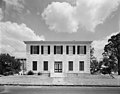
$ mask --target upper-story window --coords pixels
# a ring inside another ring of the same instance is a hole
[[[77,46],[77,54],[86,54],[86,46]]]
[[[66,54],[75,54],[75,46],[66,46]]]
[[[39,54],[39,46],[37,46],[31,45],[30,48],[30,53],[33,54]]]
[[[41,54],[50,54],[50,46],[46,45],[43,46],[42,44],[41,49]]]
[[[63,46],[54,46],[54,54],[63,54]]]

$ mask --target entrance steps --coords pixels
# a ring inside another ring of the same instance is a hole
[[[51,72],[50,77],[66,77],[64,73],[52,73]]]

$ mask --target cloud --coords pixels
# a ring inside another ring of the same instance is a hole
[[[118,5],[119,5],[120,0],[76,0],[76,4],[73,6],[69,3],[65,2],[59,3],[61,2],[53,2],[47,6],[44,11],[43,10],[42,16],[46,23],[49,27],[50,30],[53,30],[59,32],[70,32],[68,33],[77,32],[78,30],[78,28],[85,28],[86,30],[94,32],[97,25],[103,23],[108,16],[115,10],[116,10]]]
[[[25,45],[23,41],[31,41],[36,40],[40,41],[41,40],[45,40],[44,36],[43,35],[41,36],[36,35],[34,31],[26,26],[25,24],[20,24],[20,25],[16,23],[6,22],[0,22],[0,27],[1,25],[0,29],[1,35],[2,35],[0,41],[1,39],[1,42],[2,46],[0,48],[2,53],[3,52],[7,52],[13,55],[17,55],[16,54],[18,55],[18,53],[22,53],[25,54]]]
[[[8,19],[13,20],[11,19],[16,19],[17,16],[17,19],[23,19],[23,16],[27,14],[29,12],[30,12],[26,7],[25,9],[26,2],[25,4],[25,0],[3,0],[2,3],[3,1],[2,8],[5,15],[4,19],[7,20]]]
[[[102,58],[102,53],[104,52],[104,48],[107,43],[108,43],[108,39],[112,38],[110,37],[117,34],[120,32],[116,32],[114,33],[113,33],[108,36],[107,36],[104,38],[100,40],[97,40],[93,41],[92,46],[92,48],[93,46],[95,50],[94,55],[95,56],[99,59]]]
[[[8,7],[12,6],[13,8],[14,9],[18,11],[22,11],[20,10],[24,9],[24,2],[25,4],[24,0],[3,0],[6,4],[7,8]]]
[[[1,7],[0,9],[0,21],[1,21],[3,17],[3,13]]]

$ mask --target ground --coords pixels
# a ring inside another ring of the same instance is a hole
[[[92,75],[88,74],[90,75],[85,75],[70,77],[62,77],[64,78],[56,77],[57,78],[43,76],[41,75],[22,75],[6,76],[1,76],[0,79],[0,84],[3,85],[37,85],[35,86],[40,85],[67,85],[82,86],[87,86],[85,85],[89,86],[93,85],[94,86],[120,86],[120,76],[116,75],[114,75],[115,78],[114,79],[108,75]]]

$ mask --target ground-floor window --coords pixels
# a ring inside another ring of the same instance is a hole
[[[57,73],[61,73],[62,71],[62,62],[60,61],[55,61],[54,66],[54,71]]]
[[[37,61],[33,61],[33,71],[36,71],[37,69]]]
[[[48,71],[48,61],[44,61],[43,67],[44,65],[44,71]]]
[[[69,66],[68,64],[69,68],[68,66],[69,69],[67,70],[72,71],[73,71],[73,61],[70,61],[68,62]]]
[[[80,71],[84,71],[84,61],[80,61],[79,64],[79,69]]]

